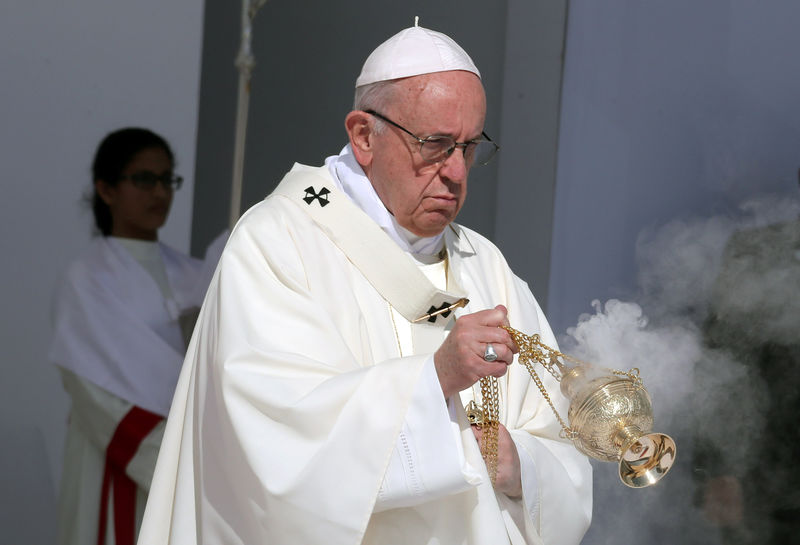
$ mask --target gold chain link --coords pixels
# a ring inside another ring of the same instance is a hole
[[[555,416],[562,428],[562,436],[571,439],[575,437],[575,431],[570,428],[562,418],[556,409],[549,395],[544,386],[542,381],[534,369],[533,364],[527,359],[523,360],[522,356],[520,356],[520,362],[525,366],[534,382],[547,403],[550,407]]]
[[[527,335],[509,326],[500,326],[511,335],[519,350],[518,361],[525,367],[562,428],[561,436],[570,440],[576,439],[577,434],[559,414],[534,367],[537,362],[560,383],[562,378],[563,360],[585,366],[591,365],[554,349],[541,342],[539,334]],[[483,431],[483,439],[481,443],[481,451],[493,484],[496,478],[499,419],[499,406],[498,385],[496,377],[487,376],[480,379],[483,413],[482,422],[478,424]],[[638,367],[627,372],[609,369],[613,374],[629,377],[635,384],[642,385]]]
[[[480,446],[482,455],[485,461],[488,473],[493,484],[495,483],[497,470],[498,452],[499,418],[499,391],[498,382],[496,378],[492,376],[487,376],[480,379],[483,414],[483,420],[477,425],[483,432]]]

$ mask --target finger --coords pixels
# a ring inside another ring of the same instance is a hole
[[[510,326],[510,324],[508,320],[508,312],[507,308],[503,305],[497,305],[494,309],[503,313],[503,322],[499,325]]]
[[[509,365],[513,363],[514,356],[514,352],[511,348],[506,345],[501,344],[492,345],[499,358],[494,363],[504,363],[505,365]]]
[[[474,435],[476,439],[476,440],[480,441],[482,437],[483,433],[483,431],[481,427],[475,424],[471,424],[470,426]]]
[[[491,376],[500,377],[504,375],[508,367],[513,360],[513,355],[510,350],[500,345],[492,345],[498,356],[496,360],[492,361],[486,361],[484,352],[486,344],[480,344],[483,348],[476,356],[470,365],[475,373],[480,377]]]
[[[502,363],[506,365],[513,363],[514,353],[510,347],[501,343],[483,343],[479,345],[479,349],[476,353],[485,363]],[[486,360],[486,353],[490,344],[497,357],[492,361]]]
[[[484,342],[500,343],[511,347],[513,344],[513,340],[507,331],[499,327],[493,327],[482,327],[477,333]]]
[[[474,314],[480,325],[495,327],[502,325],[506,322],[507,324],[507,311],[505,307],[501,305],[491,309],[476,312]]]
[[[482,347],[484,351],[487,343],[491,343],[496,351],[500,347],[507,349],[509,353],[517,353],[518,350],[510,334],[506,331],[497,327],[492,327],[488,328],[485,328],[476,334],[476,338],[480,339]],[[498,355],[501,355],[498,350]]]
[[[505,315],[503,322],[500,326],[510,327],[510,323],[508,319],[508,312],[505,306],[501,305],[496,305],[495,309],[502,311]],[[510,345],[514,353],[518,353],[519,349],[514,341],[513,336],[505,330],[508,335],[511,342]]]
[[[499,378],[505,375],[508,369],[508,364],[499,360],[491,363],[487,362],[484,366],[482,373],[483,376],[492,376],[496,378]]]

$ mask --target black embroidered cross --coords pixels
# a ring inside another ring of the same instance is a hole
[[[309,186],[309,187],[305,189],[305,195],[303,199],[308,205],[311,205],[315,199],[319,201],[320,206],[323,207],[329,204],[328,195],[330,192],[327,188],[323,186],[318,193],[314,190],[313,186]]]
[[[440,307],[431,306],[426,313],[431,316],[426,320],[434,324],[438,316],[442,316],[443,318],[447,318],[452,311],[450,308],[452,304],[444,301]],[[444,310],[444,312],[436,312]]]
[[[441,315],[446,318],[455,308],[464,307],[469,303],[469,298],[463,297],[452,304],[445,302],[438,308],[432,305],[427,313],[413,320],[412,323],[418,323],[427,320],[433,323],[435,322],[438,315]]]

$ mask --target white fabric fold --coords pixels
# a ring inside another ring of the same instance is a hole
[[[71,371],[124,400],[161,415],[167,415],[184,354],[185,346],[178,318],[183,311],[200,304],[194,297],[200,262],[159,243],[157,248],[166,273],[170,298],[165,298],[157,282],[116,239],[99,237],[92,241],[85,253],[70,265],[56,294],[53,312],[54,335],[49,354],[52,362]]]
[[[447,411],[442,409],[445,405],[432,356],[426,362],[414,392],[381,487],[374,512],[379,512],[394,508],[415,506],[435,499],[467,490],[480,483],[480,476],[465,464],[460,438],[455,434]]]

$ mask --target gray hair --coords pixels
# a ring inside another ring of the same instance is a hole
[[[384,113],[395,98],[396,84],[398,80],[390,80],[386,81],[381,81],[357,87],[355,92],[353,110],[373,110],[380,113]],[[374,131],[379,134],[385,126],[385,122],[375,117]]]

